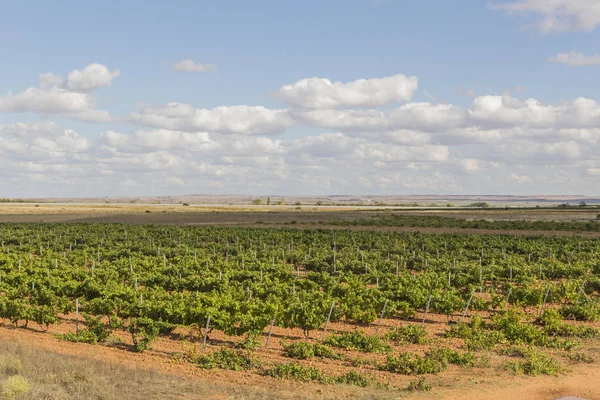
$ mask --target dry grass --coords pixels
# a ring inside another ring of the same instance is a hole
[[[15,400],[23,399],[40,400],[74,400],[93,399],[100,400],[145,399],[220,399],[243,400],[273,399],[292,400],[306,400],[310,399],[331,400],[339,398],[368,399],[397,399],[401,393],[351,387],[343,385],[325,386],[304,384],[301,388],[295,383],[279,382],[276,389],[251,386],[229,386],[207,382],[198,377],[186,377],[114,364],[82,357],[76,357],[43,350],[34,346],[0,341],[0,398]]]
[[[52,400],[89,399],[180,399],[213,398],[218,396],[222,398],[230,398],[228,392],[231,388],[220,388],[179,377],[80,358],[48,352],[14,343],[0,342],[0,386],[3,399],[37,399]]]

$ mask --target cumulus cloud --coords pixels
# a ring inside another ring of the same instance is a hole
[[[15,95],[10,94],[5,97],[0,97],[0,112],[27,112],[50,113],[77,113],[89,110],[94,104],[94,99],[87,94],[67,91],[57,87],[53,87],[48,89],[34,88],[29,88],[22,92]]]
[[[468,111],[469,116],[474,122],[489,126],[501,127],[506,126],[517,126],[521,125],[532,127],[594,127],[600,125],[600,106],[595,100],[584,98],[578,98],[571,102],[565,102],[557,105],[545,104],[535,99],[519,100],[507,93],[502,96],[482,96],[475,99],[472,107]]]
[[[497,192],[498,182],[517,191],[546,187],[543,182],[565,182],[567,176],[582,182],[600,173],[597,156],[600,152],[600,106],[594,99],[584,98],[548,103],[507,93],[474,96],[470,105],[462,106],[429,102],[408,102],[412,93],[394,97],[376,80],[324,84],[320,80],[307,91],[297,90],[298,83],[290,85],[290,109],[276,109],[246,105],[217,107],[208,109],[175,102],[159,105],[142,103],[121,122],[135,125],[132,131],[116,125],[102,132],[83,132],[51,121],[17,122],[0,126],[0,189],[28,190],[24,182],[41,182],[73,188],[72,196],[84,188],[95,188],[99,194],[111,194],[120,186],[130,194],[150,194],[154,191],[226,191],[232,193],[351,193],[358,188],[368,188],[371,193],[428,192]],[[32,112],[88,121],[101,122],[113,120],[109,114],[95,108],[94,90],[110,85],[116,74],[107,68],[89,80],[91,68],[86,67],[64,79],[50,73],[40,75],[40,86],[0,98],[0,110],[10,112]],[[376,93],[371,100],[368,93]]]
[[[188,72],[212,72],[217,71],[218,67],[214,64],[204,64],[197,62],[192,61],[194,60],[182,60],[174,64],[170,67],[175,71]]]
[[[510,2],[496,2],[491,5],[492,9],[503,10],[509,14],[520,13],[533,14],[539,16],[540,20],[537,22],[537,26],[540,31],[545,33],[571,31],[592,31],[600,22],[600,3],[596,0],[518,0]]]
[[[63,87],[71,91],[80,92],[89,92],[102,87],[107,87],[111,86],[112,80],[120,75],[120,71],[110,71],[105,65],[94,63],[88,65],[81,70],[76,69],[70,72],[67,78],[63,83]]]
[[[294,107],[314,109],[341,108],[352,108],[356,107],[367,108],[384,106],[389,104],[407,101],[411,99],[418,86],[418,79],[414,76],[396,75],[384,78],[362,79],[347,83],[339,82],[332,82],[328,79],[315,77],[301,80],[295,83],[281,87],[277,93],[278,96]]]
[[[70,72],[65,80],[51,73],[44,73],[40,75],[40,88],[30,87],[19,93],[15,94],[10,93],[4,97],[0,97],[0,112],[22,113],[27,112],[50,114],[65,114],[71,118],[91,122],[108,122],[112,119],[108,112],[94,109],[96,101],[91,92],[101,87],[110,86],[113,79],[119,75],[119,71],[110,71],[106,66],[99,64],[91,64],[80,70],[74,70]]]
[[[19,123],[8,125],[0,125],[0,155],[6,159],[13,159],[21,161],[43,160],[44,162],[48,162],[56,158],[62,160],[74,157],[77,155],[85,154],[89,149],[89,141],[75,131],[68,129],[64,129],[57,124],[52,122],[45,122],[43,123]]]
[[[50,121],[45,121],[43,122],[23,123],[19,122],[12,124],[4,125],[0,125],[0,138],[5,137],[26,137],[43,136],[41,137],[49,136],[51,137],[61,135],[64,131],[60,124]]]
[[[560,53],[556,56],[548,60],[558,63],[566,64],[572,66],[581,66],[600,65],[600,55],[586,55],[580,52],[571,51],[567,53]]]
[[[222,133],[257,134],[274,134],[281,133],[294,123],[286,110],[269,109],[261,106],[241,106],[219,107],[211,109],[196,109],[189,105],[177,103],[170,103],[166,105],[158,106],[147,104],[138,104],[138,111],[129,115],[129,121],[142,125],[157,128],[190,132],[199,132],[203,131]]]

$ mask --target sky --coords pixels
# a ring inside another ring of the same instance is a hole
[[[563,194],[600,195],[600,0],[212,0],[180,1],[138,0],[101,2],[0,0],[0,198],[182,195],[186,194],[303,195],[350,194],[358,195],[465,194],[558,195]]]

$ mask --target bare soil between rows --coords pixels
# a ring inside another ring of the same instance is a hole
[[[388,390],[375,387],[359,388],[342,385],[324,385],[276,379],[260,375],[255,371],[238,372],[223,370],[205,370],[186,360],[186,354],[200,351],[201,340],[196,331],[186,328],[179,328],[170,336],[158,338],[145,353],[130,352],[131,341],[129,336],[122,332],[115,333],[118,340],[109,345],[103,344],[93,345],[66,342],[55,338],[52,334],[75,332],[74,315],[62,317],[62,323],[51,327],[47,332],[39,331],[33,323],[26,329],[13,327],[7,320],[0,320],[0,341],[17,342],[60,354],[109,363],[118,366],[154,371],[210,384],[224,393],[204,398],[232,398],[230,393],[237,393],[243,398],[335,399],[341,398],[364,399],[396,399],[400,398],[464,400],[487,399],[514,399],[549,400],[568,395],[583,396],[590,400],[600,399],[600,366],[598,362],[583,365],[563,363],[568,366],[567,372],[558,376],[515,376],[499,368],[500,356],[490,353],[492,368],[462,368],[453,366],[448,370],[437,375],[427,375],[427,380],[435,388],[429,393],[416,393],[399,390],[416,377],[378,371],[374,366],[352,367],[348,361],[340,361],[315,359],[298,362],[305,365],[315,366],[327,374],[336,376],[354,370],[373,375],[379,382],[391,385]],[[320,342],[322,331],[313,331],[307,340],[299,329],[285,329],[275,327],[268,348],[264,347],[266,332],[262,335],[263,344],[255,353],[265,367],[275,363],[286,363],[294,360],[283,356],[280,340]],[[446,316],[428,315],[426,325],[431,343],[427,345],[395,345],[393,351],[407,351],[421,353],[436,343],[442,344],[441,337],[447,328]],[[218,331],[213,331],[209,336],[207,352],[239,342],[240,337],[229,337]],[[349,360],[355,357],[384,361],[386,355],[339,350]],[[393,327],[412,323],[394,319],[383,319],[380,335]],[[356,326],[342,322],[336,322],[329,325],[329,332],[352,331]],[[600,357],[600,339],[586,342],[585,351]],[[359,326],[360,330],[370,334],[376,334],[376,324],[368,326]],[[444,339],[443,345],[457,348],[461,341]]]

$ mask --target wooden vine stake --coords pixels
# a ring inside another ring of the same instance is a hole
[[[271,322],[268,335],[265,346],[265,348],[269,348],[268,347],[270,340],[273,328],[275,322],[275,318],[274,317],[271,321]]]
[[[512,292],[512,286],[509,290],[505,303],[504,308],[502,309],[506,310],[509,300],[510,297]]]
[[[80,300],[76,299],[76,305],[75,303],[76,309],[76,319],[75,323],[76,333],[77,335],[79,331],[78,327],[79,323],[79,301]]]
[[[427,314],[429,310],[432,298],[432,295],[430,295],[427,303],[425,311],[423,317],[422,321],[422,325],[424,325],[426,318]]]
[[[543,315],[546,301],[547,301],[547,298],[552,285],[550,282],[549,284],[545,293],[545,294],[542,305],[541,304],[540,315]]]
[[[335,305],[335,301],[333,301],[329,311],[328,317],[326,322],[322,338],[322,341],[324,341],[328,327],[333,310]]]
[[[472,291],[474,292],[472,292],[464,310],[461,318],[461,322],[465,317],[468,311],[470,305],[475,293],[475,290]]]
[[[386,300],[381,313],[380,316],[377,327],[376,332],[376,334],[378,334],[383,317],[389,300],[387,298]]]
[[[202,353],[204,353],[206,345],[207,338],[210,321],[210,314],[207,319],[207,320],[204,337],[203,340],[202,349]]]

